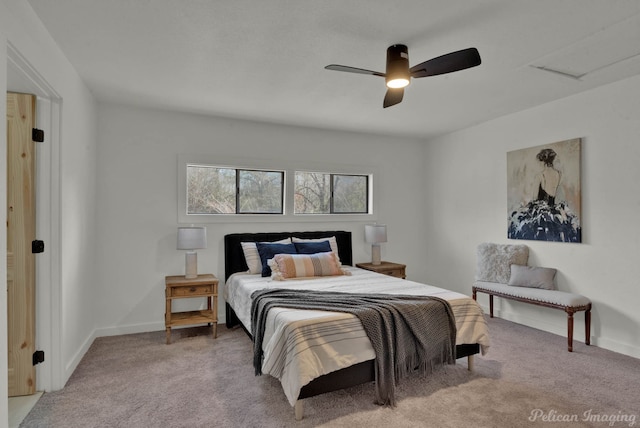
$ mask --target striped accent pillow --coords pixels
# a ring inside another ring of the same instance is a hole
[[[324,253],[306,254],[278,254],[268,261],[272,271],[272,279],[277,280],[283,280],[295,278],[304,278],[324,276],[348,275],[350,273],[340,268],[340,264],[334,252],[322,252]]]

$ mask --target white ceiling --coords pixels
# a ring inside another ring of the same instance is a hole
[[[297,125],[428,138],[558,99],[640,73],[640,0],[276,0],[28,0],[31,5],[98,100],[204,114]],[[445,75],[412,80],[401,104],[383,110],[384,81],[381,77],[324,70],[325,65],[334,63],[384,72],[386,47],[397,42],[408,45],[411,65],[455,50],[477,47],[484,62],[478,67]]]

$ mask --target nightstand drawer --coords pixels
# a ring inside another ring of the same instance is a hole
[[[401,278],[405,278],[404,269],[390,269],[388,270],[380,270],[379,273],[391,276]]]
[[[200,296],[206,294],[213,294],[213,284],[208,284],[206,285],[197,285],[177,287],[172,287],[172,297],[177,297]]]
[[[376,265],[372,263],[357,263],[356,266],[363,269],[372,271],[377,273],[399,278],[404,279],[406,278],[406,264],[395,263],[386,261],[381,261],[381,263]]]

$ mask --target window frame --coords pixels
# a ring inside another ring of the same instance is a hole
[[[241,215],[280,215],[284,214],[285,208],[285,194],[286,172],[283,170],[278,170],[259,168],[244,168],[211,164],[200,162],[190,162],[185,164],[185,180],[189,167],[212,168],[217,170],[226,169],[234,172],[234,185],[235,197],[234,206],[235,212],[229,213],[222,212],[214,213],[190,213],[188,205],[188,182],[186,182],[186,190],[185,207],[187,216],[218,216]],[[242,172],[262,172],[279,174],[281,179],[280,182],[281,186],[280,191],[280,212],[261,212],[241,211],[241,203],[242,191],[241,186],[242,176]]]
[[[293,192],[295,197],[296,191],[295,184],[296,174],[300,173],[311,174],[320,174],[329,176],[329,213],[299,213],[295,212],[295,203],[292,207],[293,214],[297,216],[320,215],[363,215],[371,213],[370,196],[370,190],[372,178],[371,174],[343,173],[311,171],[296,169],[294,172],[294,185]],[[349,212],[345,211],[335,212],[335,200],[334,196],[335,192],[335,176],[352,177],[361,177],[366,178],[365,190],[366,204],[367,207],[366,212],[355,211]]]
[[[380,180],[380,174],[377,167],[366,165],[337,164],[328,162],[313,162],[294,160],[231,158],[210,155],[178,154],[177,159],[177,219],[179,224],[249,223],[271,223],[342,222],[365,222],[377,221],[377,206],[379,187],[376,183]],[[194,164],[224,168],[269,171],[284,171],[284,184],[283,191],[284,197],[283,214],[262,213],[252,214],[187,214],[187,168],[188,164]],[[368,213],[294,214],[295,171],[310,172],[339,175],[367,175]]]
[[[236,168],[236,212],[228,214],[226,215],[283,215],[285,212],[285,191],[286,179],[287,173],[283,170],[264,169],[252,168]],[[240,186],[241,180],[240,171],[249,172],[258,172],[279,173],[281,176],[281,183],[280,196],[281,206],[279,212],[244,212],[240,210],[241,200],[240,202],[241,190]]]

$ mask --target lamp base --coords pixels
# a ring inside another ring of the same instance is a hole
[[[381,248],[379,244],[372,244],[372,262],[370,262],[374,265],[380,265],[381,263]]]
[[[198,277],[197,270],[197,252],[187,252],[185,255],[185,279],[194,279]]]

